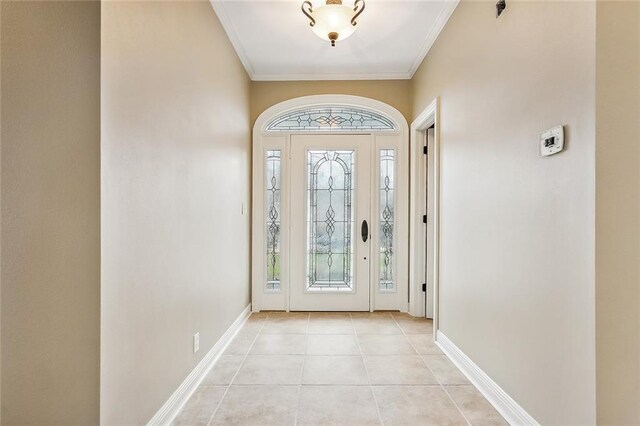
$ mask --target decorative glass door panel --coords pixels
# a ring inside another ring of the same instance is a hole
[[[352,246],[354,222],[354,207],[352,203],[354,192],[354,183],[355,151],[308,150],[307,155],[307,175],[308,179],[307,200],[308,219],[307,220],[308,263],[307,291],[354,291],[352,268],[354,250]]]
[[[395,180],[394,165],[395,153],[393,149],[383,149],[379,151],[380,158],[379,165],[379,181],[380,185],[379,192],[379,250],[380,267],[379,280],[379,291],[384,292],[395,291],[394,266],[394,257],[395,191]]]
[[[364,237],[362,231],[363,223],[371,224],[371,186],[370,182],[371,140],[370,135],[291,135],[291,178],[292,182],[291,217],[291,244],[292,248],[290,310],[369,310],[369,294],[370,242],[368,231]]]
[[[281,286],[280,278],[281,272],[281,226],[281,150],[266,150],[266,185],[265,189],[266,201],[266,260],[267,278],[265,290],[270,291],[279,291]]]

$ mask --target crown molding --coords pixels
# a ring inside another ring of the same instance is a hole
[[[251,80],[254,80],[255,72],[253,66],[250,61],[243,46],[232,22],[225,10],[224,3],[222,0],[209,0],[232,45]]]
[[[443,29],[458,5],[460,0],[450,0],[445,3],[446,5],[441,11],[436,20],[434,25],[427,35],[421,47],[417,56],[408,72],[409,78],[413,78],[414,74],[422,63]]]
[[[334,80],[407,80],[411,78],[409,73],[399,72],[401,73],[356,73],[334,74],[278,74],[254,74],[252,78],[253,81],[311,81]]]
[[[252,81],[310,81],[333,80],[399,80],[411,79],[421,64],[461,0],[448,0],[436,19],[435,23],[424,40],[413,63],[407,72],[391,73],[356,73],[334,74],[290,74],[286,73],[270,74],[257,74],[250,60],[234,26],[225,9],[224,0],[209,0],[212,6],[242,64]]]

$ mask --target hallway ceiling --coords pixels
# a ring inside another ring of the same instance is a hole
[[[359,28],[349,39],[339,42],[334,48],[314,35],[300,9],[302,1],[284,0],[279,1],[225,0],[210,0],[244,66],[252,79],[258,81],[281,80],[347,80],[370,79],[407,79],[411,78],[456,7],[458,0],[420,1],[388,0],[367,0],[366,8],[359,21]],[[352,6],[353,0],[344,0],[344,4]],[[323,0],[313,0],[314,5]]]

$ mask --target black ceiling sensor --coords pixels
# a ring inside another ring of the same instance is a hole
[[[496,4],[496,18],[500,16],[502,12],[506,9],[506,0],[499,0]]]

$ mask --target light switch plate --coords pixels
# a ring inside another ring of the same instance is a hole
[[[544,157],[559,153],[563,150],[564,146],[564,135],[563,126],[559,125],[549,129],[543,132],[540,136],[540,155]]]

